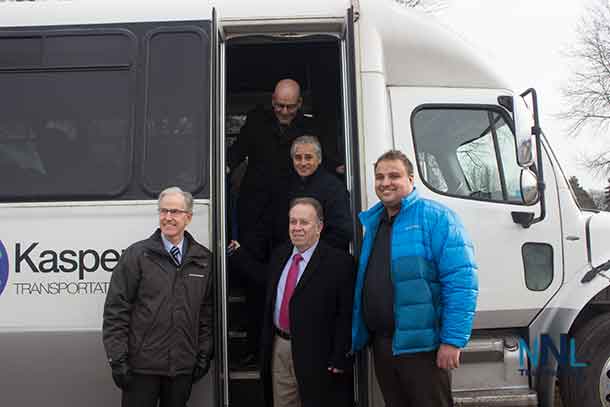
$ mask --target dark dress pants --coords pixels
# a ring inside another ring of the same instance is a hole
[[[376,376],[387,407],[448,407],[453,406],[453,401],[451,391],[450,372],[445,369],[438,368],[436,364],[436,351],[396,355],[392,355],[392,338],[378,335],[373,340],[373,353]]]
[[[191,393],[192,385],[192,375],[180,375],[173,377],[154,375],[148,375],[134,374],[127,390],[122,392],[122,407],[157,407],[157,401],[159,407],[185,407]]]
[[[238,224],[239,232],[238,241],[261,265],[261,270],[250,271],[261,275],[265,272],[264,268],[269,256],[269,237],[266,232],[269,227],[264,220],[264,210],[268,206],[269,198],[268,188],[262,188],[255,191],[241,191],[238,202]],[[246,303],[248,311],[248,318],[246,322],[247,340],[247,353],[258,357],[260,350],[260,339],[262,332],[262,316],[264,312],[266,293],[266,284],[255,280],[246,274],[243,281],[246,292]]]

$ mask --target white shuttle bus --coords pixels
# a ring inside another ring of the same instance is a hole
[[[244,305],[238,281],[227,271],[225,248],[230,231],[230,202],[226,176],[226,152],[248,111],[260,105],[268,107],[274,83],[288,76],[302,83],[305,112],[321,124],[323,141],[344,164],[353,214],[376,203],[372,162],[389,148],[402,149],[416,163],[415,182],[421,194],[457,210],[474,242],[479,269],[480,294],[472,339],[462,355],[462,365],[453,375],[454,397],[462,405],[537,405],[551,407],[559,393],[566,407],[610,407],[610,244],[610,216],[580,209],[558,162],[538,124],[535,91],[513,90],[486,58],[428,16],[407,8],[399,0],[218,1],[193,0],[155,1],[44,0],[0,2],[0,406],[9,407],[117,406],[121,395],[113,384],[101,339],[102,310],[111,274],[123,248],[150,235],[157,225],[156,198],[162,188],[174,184],[192,192],[196,201],[191,233],[213,251],[216,295],[216,348],[213,372],[194,388],[189,406],[263,406],[258,372],[230,369],[243,350]],[[354,377],[354,406],[383,407],[368,354],[358,357]],[[355,221],[354,253],[358,253],[363,230]]]

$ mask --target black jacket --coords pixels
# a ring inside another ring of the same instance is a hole
[[[185,231],[185,250],[181,267],[176,267],[163,245],[159,228],[151,237],[130,246],[123,254],[113,272],[105,303],[103,319],[103,341],[109,360],[114,361],[126,358],[131,369],[137,373],[173,376],[192,373],[198,356],[211,358],[213,350],[213,311],[212,280],[210,265],[210,252]]]
[[[240,131],[237,141],[232,147],[229,153],[229,162],[232,170],[248,156],[247,168],[239,189],[239,197],[237,205],[237,223],[239,227],[239,233],[238,240],[262,260],[268,259],[269,250],[269,241],[266,236],[258,235],[265,216],[265,208],[272,203],[272,186],[276,183],[276,179],[287,173],[291,167],[290,148],[293,141],[298,137],[315,131],[312,119],[304,116],[299,112],[288,127],[281,127],[272,111],[257,109],[248,114],[247,121]]]
[[[289,241],[288,228],[288,213],[289,203],[294,199],[300,197],[312,197],[319,201],[322,206],[324,214],[324,227],[320,238],[332,247],[347,251],[353,235],[353,224],[350,209],[348,192],[343,182],[320,166],[312,175],[303,179],[294,170],[290,170],[289,174],[278,181],[273,188],[273,204],[268,206],[264,224],[266,229],[272,231],[272,247],[276,247]]]
[[[335,407],[341,404],[349,390],[351,360],[347,356],[351,341],[351,323],[355,270],[353,258],[349,254],[335,249],[320,241],[296,287],[290,302],[290,323],[292,352],[299,393],[303,407]],[[284,266],[290,257],[293,247],[290,243],[277,249],[273,254],[268,269],[269,279],[263,324],[262,345],[262,376],[265,388],[265,394],[271,406],[271,355],[274,337],[273,311],[275,306],[277,286]],[[326,368],[330,366],[347,369],[344,374],[337,376],[331,375]]]
[[[292,166],[290,155],[290,148],[294,139],[305,134],[316,134],[313,119],[304,116],[299,112],[288,127],[282,128],[272,111],[256,109],[248,114],[247,121],[241,129],[237,141],[231,148],[229,155],[229,162],[232,170],[248,156],[248,166],[240,188],[240,194],[255,192],[263,188],[269,188],[276,176],[286,173]]]

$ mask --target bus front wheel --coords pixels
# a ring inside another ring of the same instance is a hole
[[[593,318],[574,335],[576,352],[573,361],[580,363],[585,363],[586,367],[574,366],[560,368],[559,374],[561,394],[564,407],[610,407],[610,313],[606,313]]]

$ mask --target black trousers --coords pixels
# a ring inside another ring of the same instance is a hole
[[[157,402],[159,407],[185,407],[191,393],[192,385],[192,375],[180,375],[173,377],[153,375],[148,375],[134,374],[127,390],[124,390],[122,394],[122,407],[157,407]]]
[[[267,187],[256,191],[241,191],[238,202],[239,242],[261,265],[261,269],[254,272],[264,274],[270,251],[270,235],[266,229],[271,226],[265,224],[264,217],[264,212],[269,203],[270,195]],[[264,310],[266,295],[266,284],[253,280],[249,275],[244,275],[243,283],[245,287],[248,318],[246,322],[247,338],[246,347],[246,353],[258,357],[260,350],[260,339],[262,332],[262,317]]]
[[[376,376],[387,407],[449,407],[453,405],[451,390],[450,374],[448,370],[438,368],[436,364],[436,351],[396,355],[392,355],[392,337],[376,336],[373,342],[373,353]]]

